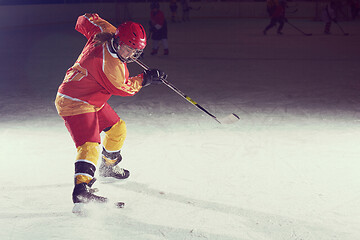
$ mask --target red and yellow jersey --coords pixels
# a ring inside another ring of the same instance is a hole
[[[94,35],[100,32],[106,32],[115,33],[116,29],[113,25],[104,20],[97,14],[86,14],[78,18],[75,29],[84,35],[88,40],[83,50],[74,65],[67,70],[63,83],[59,87],[57,96],[55,102],[58,112],[60,116],[67,116],[98,111],[112,95],[125,96],[131,96],[137,93],[142,88],[143,74],[134,77],[130,77],[126,63],[121,62],[116,54],[112,53],[107,42],[101,45],[95,47]]]

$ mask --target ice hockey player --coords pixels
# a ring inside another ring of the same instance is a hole
[[[125,123],[110,106],[107,102],[112,95],[125,96],[133,96],[144,86],[161,83],[161,78],[166,79],[167,75],[158,69],[152,69],[130,78],[127,64],[139,57],[146,45],[146,34],[144,29],[140,24],[129,21],[121,24],[117,29],[97,14],[88,14],[78,17],[75,29],[87,38],[87,42],[80,55],[72,67],[67,70],[65,77],[58,90],[55,103],[59,115],[64,119],[66,127],[71,135],[77,150],[75,165],[74,187],[72,195],[73,203],[106,202],[108,198],[96,195],[91,187],[95,180],[94,177],[100,152],[101,139],[100,134],[103,130],[105,134],[102,144],[102,158],[99,170],[99,176],[119,179],[125,179],[129,177],[130,172],[117,166],[122,159],[120,152],[126,136],[126,127]]]
[[[268,30],[273,27],[276,26],[277,23],[279,23],[279,26],[277,30],[277,34],[282,35],[283,33],[281,32],[283,28],[285,21],[287,21],[287,19],[285,17],[285,12],[286,4],[285,0],[279,0],[281,1],[274,0],[276,1],[268,1],[267,6],[267,10],[269,14],[270,18],[270,22],[263,31],[263,34],[266,35]]]
[[[334,1],[331,1],[330,3],[326,5],[322,12],[322,19],[325,23],[324,32],[324,34],[330,34],[330,32],[332,21],[337,22],[336,17],[336,13],[335,9],[336,5]]]
[[[276,0],[266,0],[266,9],[269,16],[271,18],[273,12],[276,7],[276,6],[278,3],[278,1]]]
[[[174,23],[178,22],[177,21],[177,10],[178,8],[177,4],[177,0],[171,0],[169,6],[171,13],[171,21]]]
[[[169,55],[168,37],[167,28],[167,23],[164,14],[160,9],[160,5],[158,2],[154,2],[150,4],[151,13],[150,11],[150,27],[152,43],[152,50],[151,55],[157,55],[160,43],[161,42],[162,43],[164,50],[164,55]]]

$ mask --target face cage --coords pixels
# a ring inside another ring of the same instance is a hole
[[[122,42],[119,42],[116,47],[114,43],[114,37],[111,42],[112,46],[116,53],[119,59],[123,62],[129,63],[132,62],[141,56],[143,50],[139,49],[134,49],[127,45]]]

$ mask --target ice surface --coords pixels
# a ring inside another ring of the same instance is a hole
[[[127,98],[112,97],[109,103],[127,123],[128,135],[123,151],[123,166],[131,171],[131,177],[124,184],[96,182],[101,194],[126,203],[125,209],[95,209],[89,217],[82,218],[71,214],[75,148],[61,118],[57,116],[53,100],[67,68],[73,64],[86,40],[69,25],[40,26],[28,28],[2,29],[0,37],[1,64],[0,127],[1,145],[0,239],[104,239],[161,240],[165,239],[318,240],[349,240],[360,239],[360,177],[359,75],[360,51],[360,34],[359,21],[340,23],[351,36],[343,36],[335,24],[332,29],[333,35],[323,36],[323,23],[306,20],[291,20],[294,25],[315,35],[308,38],[286,24],[283,36],[277,36],[274,29],[263,37],[262,30],[269,22],[264,19],[202,19],[185,23],[169,24],[170,56],[150,56],[151,45],[147,46],[144,62],[151,67],[161,68],[169,74],[169,80],[182,91],[219,118],[235,113],[242,119],[235,124],[221,125],[194,107],[165,86],[152,86],[145,88],[136,96]],[[135,76],[142,68],[130,63],[130,73]]]

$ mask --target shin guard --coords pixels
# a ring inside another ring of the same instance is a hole
[[[77,155],[75,163],[75,186],[76,184],[85,183],[89,183],[94,177],[94,176],[96,169],[97,161],[99,157],[99,144],[94,142],[87,142],[81,146],[80,145],[77,149]]]

